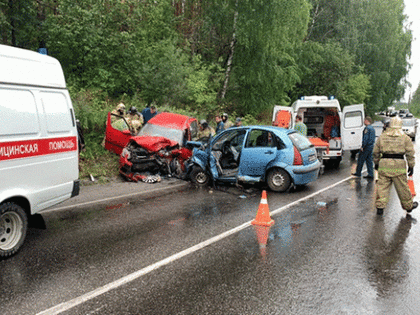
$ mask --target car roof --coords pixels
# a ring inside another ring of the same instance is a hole
[[[236,128],[234,129],[260,129],[273,132],[276,133],[283,133],[288,134],[296,132],[296,130],[292,129],[288,129],[275,126],[257,125],[250,125],[252,126],[234,127],[232,129]]]
[[[187,128],[191,121],[195,120],[195,118],[190,117],[183,115],[174,113],[162,112],[163,113],[159,113],[148,121],[148,123],[156,125],[162,126],[173,129],[177,129],[181,130]]]

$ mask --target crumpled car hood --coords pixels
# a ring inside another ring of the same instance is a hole
[[[158,151],[167,147],[176,147],[180,145],[177,142],[164,137],[142,136],[136,136],[138,137],[134,137],[130,140],[136,142],[138,145],[151,152],[158,152]]]

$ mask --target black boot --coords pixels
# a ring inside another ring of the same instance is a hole
[[[412,209],[406,211],[409,213],[411,213],[413,209],[417,208],[418,207],[418,203],[419,202],[415,201],[413,203]]]
[[[384,211],[384,209],[382,208],[377,208],[377,215],[383,215]]]

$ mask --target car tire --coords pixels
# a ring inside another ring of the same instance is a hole
[[[209,182],[209,176],[205,170],[198,166],[194,166],[190,174],[191,182],[199,186],[206,186]]]
[[[273,169],[269,171],[267,178],[267,183],[269,187],[272,191],[279,192],[283,192],[287,190],[290,186],[291,184],[291,179],[289,174],[283,169],[282,169],[276,168],[278,169]]]
[[[12,202],[7,202],[0,205],[0,258],[5,258],[11,256],[17,252],[22,245],[25,239],[27,231],[28,225],[28,219],[26,214],[22,207]]]
[[[342,159],[343,158],[339,157],[338,158],[330,160],[330,162],[329,162],[332,168],[335,169],[339,169],[340,165],[340,163]]]

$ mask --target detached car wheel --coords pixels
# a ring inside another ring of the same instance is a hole
[[[289,174],[284,170],[282,169],[273,169],[269,171],[267,178],[267,183],[269,187],[272,191],[279,192],[283,192],[287,190],[290,187],[291,181]]]
[[[11,202],[8,202],[0,205],[0,258],[5,258],[10,256],[16,253],[22,245],[26,236],[28,224],[27,216],[23,208],[16,204]]]
[[[191,181],[195,184],[199,185],[200,186],[205,186],[208,184],[209,180],[209,176],[206,172],[206,171],[201,168],[202,167],[194,166],[190,174]]]

